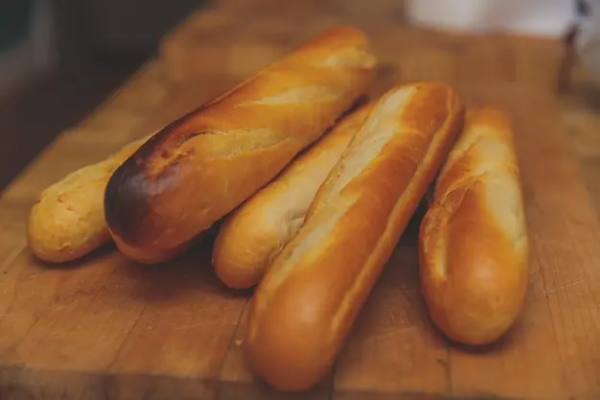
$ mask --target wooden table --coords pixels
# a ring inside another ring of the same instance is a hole
[[[240,350],[243,316],[250,292],[229,291],[218,282],[210,267],[210,243],[196,249],[181,260],[165,266],[147,267],[128,261],[110,245],[77,263],[62,267],[48,267],[33,258],[26,247],[24,231],[28,210],[41,190],[74,169],[102,159],[122,145],[161,126],[282,55],[305,38],[332,23],[347,22],[348,15],[299,13],[281,21],[266,14],[254,16],[217,10],[195,15],[164,41],[159,58],[151,61],[80,125],[65,132],[34,161],[2,195],[0,206],[0,399],[234,399],[297,398],[275,392],[255,380],[245,366]],[[380,91],[392,84],[421,79],[441,79],[455,84],[468,102],[485,101],[505,107],[514,119],[532,242],[531,283],[525,310],[514,331],[494,347],[475,352],[449,345],[431,326],[419,295],[413,225],[406,233],[359,318],[331,376],[313,390],[296,397],[326,399],[439,399],[445,397],[590,400],[600,398],[600,233],[596,213],[582,177],[579,160],[587,150],[589,159],[600,146],[590,138],[596,117],[572,99],[558,100],[553,93],[554,74],[561,48],[553,41],[505,37],[465,37],[427,32],[386,21],[369,20],[360,23],[371,36],[376,51],[385,66],[374,91]]]

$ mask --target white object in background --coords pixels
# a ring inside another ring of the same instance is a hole
[[[562,35],[573,20],[575,13],[573,0],[406,0],[406,14],[409,21],[415,24],[428,27],[449,29],[477,33],[502,32],[509,32],[557,37]]]
[[[579,17],[579,27],[578,32],[575,38],[575,44],[576,50],[583,63],[591,72],[594,76],[596,81],[600,82],[600,0],[586,0],[582,2],[587,5],[587,15]]]

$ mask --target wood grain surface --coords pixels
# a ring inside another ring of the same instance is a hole
[[[600,232],[596,214],[581,174],[576,140],[567,135],[564,106],[552,95],[552,64],[560,54],[555,43],[534,39],[457,37],[386,24],[369,30],[384,67],[374,90],[375,94],[392,84],[422,79],[442,79],[455,84],[468,102],[488,102],[504,107],[513,118],[532,244],[531,281],[525,309],[515,329],[501,342],[478,352],[451,345],[434,329],[427,316],[418,288],[416,241],[419,212],[404,235],[350,335],[330,376],[311,392],[294,395],[277,393],[252,378],[241,355],[243,317],[251,291],[231,291],[218,282],[210,266],[211,238],[179,260],[160,266],[144,266],[128,261],[109,245],[82,260],[60,267],[50,267],[33,258],[25,244],[24,229],[28,210],[41,190],[74,169],[102,159],[121,146],[156,129],[227,88],[292,48],[311,32],[341,18],[296,16],[288,25],[264,16],[240,26],[243,17],[210,11],[213,15],[197,14],[165,40],[160,59],[151,61],[80,125],[65,132],[1,195],[0,209],[0,399],[116,399],[343,399],[347,400],[472,398],[593,400],[600,398]],[[237,34],[225,27],[238,26]]]

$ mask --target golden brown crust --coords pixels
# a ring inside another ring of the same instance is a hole
[[[111,175],[118,166],[141,146],[147,137],[127,145],[108,158],[98,163],[84,167],[72,173],[44,190],[30,212],[27,233],[28,243],[31,250],[38,258],[51,263],[61,263],[75,260],[85,255],[106,243],[111,239],[104,216],[104,191]]]
[[[481,106],[468,110],[465,128],[442,170],[437,183],[433,204],[422,222],[420,236],[420,273],[423,292],[432,320],[450,339],[469,345],[482,345],[495,341],[512,326],[520,311],[525,296],[528,277],[528,241],[518,167],[509,119],[502,111],[491,107]]]
[[[312,386],[324,376],[330,368],[352,324],[422,197],[462,127],[463,106],[456,92],[449,86],[439,83],[418,83],[392,89],[382,97],[318,192],[301,230],[278,256],[260,284],[250,304],[245,344],[245,353],[254,372],[276,388],[288,390],[301,390]]]
[[[368,51],[366,37],[360,30],[350,27],[336,27],[325,32],[279,62],[267,68],[223,95],[165,127],[116,171],[108,184],[105,200],[106,218],[115,242],[127,256],[143,262],[160,262],[179,254],[194,237],[235,208],[271,180],[304,148],[313,142],[366,91],[374,73],[375,59]]]
[[[298,231],[302,225],[308,209],[317,191],[372,109],[372,102],[360,108],[346,117],[328,133],[287,167],[276,179],[228,216],[221,227],[213,248],[213,264],[219,278],[228,286],[234,288],[246,288],[256,285],[261,279],[272,260]]]

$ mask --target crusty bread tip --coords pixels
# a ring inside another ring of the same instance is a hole
[[[84,167],[71,173],[61,180],[53,184],[44,190],[30,211],[27,230],[27,236],[29,248],[39,259],[51,263],[62,263],[76,260],[110,241],[111,237],[104,216],[104,192],[109,179],[115,169],[148,139],[144,138],[136,141],[125,146],[117,152],[101,162]]]

